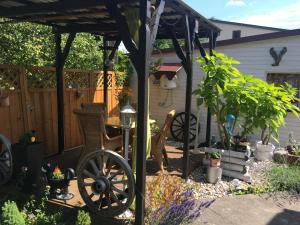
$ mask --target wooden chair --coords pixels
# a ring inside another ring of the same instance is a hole
[[[106,132],[105,123],[103,112],[92,112],[88,110],[82,109],[75,109],[73,112],[77,117],[79,124],[80,131],[82,135],[84,143],[85,149],[81,156],[81,159],[85,155],[98,149],[107,149],[115,151],[120,148],[122,148],[122,135],[114,137],[109,137]]]
[[[164,171],[162,158],[162,154],[163,154],[166,161],[168,164],[168,158],[165,146],[166,141],[168,132],[170,129],[171,123],[177,111],[173,110],[169,112],[167,116],[164,124],[159,133],[151,137],[151,155],[154,156],[154,159],[158,165],[161,171]]]
[[[105,120],[108,116],[107,110],[105,104],[103,103],[83,103],[82,102],[81,107],[83,110],[97,113],[103,112],[105,116],[105,118],[104,118]]]

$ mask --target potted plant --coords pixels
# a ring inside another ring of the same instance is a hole
[[[51,197],[67,200],[71,199],[74,195],[70,193],[69,194],[68,188],[70,181],[74,178],[75,174],[74,170],[72,168],[68,168],[64,174],[58,166],[54,167],[54,170],[50,163],[48,163],[42,167],[42,171],[50,188],[50,193]]]
[[[278,86],[242,73],[233,66],[240,63],[220,53],[214,52],[212,56],[207,56],[206,60],[199,58],[202,71],[207,75],[194,92],[198,99],[198,106],[204,104],[210,109],[211,113],[215,116],[218,127],[221,143],[224,149],[230,149],[233,143],[232,137],[238,124],[241,129],[239,138],[243,139],[248,135],[252,134],[258,129],[262,129],[261,138],[261,142],[257,142],[257,158],[262,159],[266,156],[270,157],[270,153],[275,148],[269,141],[272,136],[277,141],[278,131],[279,127],[283,125],[285,117],[289,111],[298,116],[299,108],[293,104],[297,100],[296,96],[297,90],[288,84]],[[226,119],[228,115],[232,115],[236,118],[230,130],[226,128]],[[264,157],[260,157],[262,152]]]
[[[261,135],[261,141],[257,142],[256,151],[255,156],[257,160],[272,160],[273,154],[275,147],[270,141],[271,137],[277,142],[278,134],[279,129],[284,123],[285,118],[289,112],[293,113],[294,115],[298,117],[299,109],[298,107],[294,105],[294,102],[299,100],[296,97],[297,90],[287,83],[278,87],[273,84],[269,84],[265,82],[261,82],[257,88],[257,92],[260,94],[258,100],[259,103],[256,108],[255,113],[253,113],[253,123],[256,128],[260,128],[262,130]]]
[[[41,169],[43,162],[43,152],[45,148],[44,143],[37,141],[36,134],[34,130],[30,132],[25,134],[21,138],[18,143],[12,145],[13,165],[13,169],[15,177],[22,173],[22,168],[26,167],[27,169],[25,183],[25,187],[29,190],[34,186],[39,185],[41,174]]]
[[[223,149],[230,149],[234,143],[233,138],[237,125],[242,128],[241,132],[240,139],[244,139],[245,137],[253,132],[254,128],[253,124],[248,119],[248,114],[253,112],[257,103],[253,90],[258,79],[253,78],[252,76],[248,76],[240,72],[235,66],[239,64],[239,62],[221,53],[214,52],[213,56],[207,56],[206,60],[202,58],[197,59],[201,64],[201,69],[206,75],[205,79],[200,83],[198,87],[194,92],[197,97],[197,105],[199,106],[204,105],[209,108],[211,112],[215,117],[219,133],[220,143]],[[234,118],[233,122],[228,130],[228,116]]]
[[[220,167],[221,163],[221,154],[218,152],[212,152],[214,153],[210,153],[210,166],[213,167]]]

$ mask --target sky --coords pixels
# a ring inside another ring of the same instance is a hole
[[[300,28],[300,0],[185,0],[192,8],[196,9],[199,13],[208,18],[212,18],[213,17],[217,19],[230,21],[237,22],[247,23],[257,25],[276,27],[280,28],[293,29]]]

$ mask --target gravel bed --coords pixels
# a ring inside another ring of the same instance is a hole
[[[245,189],[250,186],[254,186],[261,185],[265,183],[265,179],[263,175],[265,171],[269,170],[275,163],[269,161],[259,162],[253,162],[250,167],[249,173],[251,176],[251,183],[247,183],[239,180],[230,178],[222,177],[222,181],[220,181],[216,184],[212,184],[208,183],[206,177],[206,173],[204,172],[202,167],[197,168],[191,175],[187,184],[187,187],[193,188],[196,199],[205,199],[220,198],[228,195],[232,195],[232,191],[237,190]]]

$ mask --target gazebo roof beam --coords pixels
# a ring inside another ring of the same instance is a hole
[[[104,24],[84,24],[86,25],[79,24],[75,24],[64,26],[66,27],[61,26],[57,26],[57,31],[60,33],[66,33],[75,32],[82,33],[80,32],[91,33],[97,33],[97,32],[101,33],[105,32],[112,33],[117,33],[117,29],[116,24],[108,24],[102,23]]]
[[[92,8],[103,5],[104,5],[111,0],[83,0],[85,1],[79,0],[65,0],[63,1],[53,2],[47,3],[35,4],[10,8],[11,7],[2,7],[3,10],[0,11],[0,17],[8,17],[12,18],[17,17],[29,15],[36,15],[56,13],[62,13],[69,12],[75,10],[85,9]],[[130,0],[120,0],[119,3],[125,2],[130,4]]]

